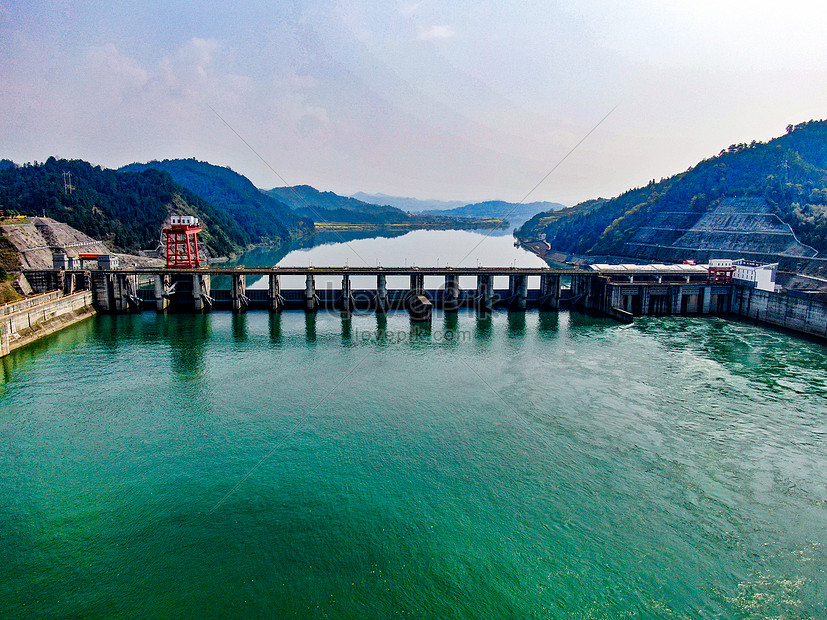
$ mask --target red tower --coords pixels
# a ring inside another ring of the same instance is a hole
[[[163,229],[166,251],[166,268],[196,268],[200,266],[198,247],[197,233],[201,231],[202,227],[198,222],[198,218],[191,216],[183,216],[173,215],[170,219],[170,224]]]

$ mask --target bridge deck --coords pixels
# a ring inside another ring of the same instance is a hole
[[[113,274],[136,275],[166,274],[171,275],[239,275],[265,276],[270,274],[285,275],[372,275],[400,276],[411,275],[445,276],[450,275],[468,276],[483,275],[524,275],[528,276],[563,275],[598,276],[598,272],[588,269],[565,269],[545,267],[409,267],[393,267],[304,266],[300,267],[211,267],[195,269],[168,269],[161,267],[149,268],[95,270]],[[23,272],[68,271],[83,271],[78,269],[57,270],[41,269],[30,269]]]

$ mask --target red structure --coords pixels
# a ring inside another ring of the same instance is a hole
[[[170,224],[163,229],[166,251],[166,268],[195,268],[200,267],[197,233],[203,230],[197,218],[192,216],[181,216],[173,215]]]
[[[733,281],[733,275],[736,269],[731,260],[713,260],[710,261],[708,268],[708,282],[711,284],[731,284]]]

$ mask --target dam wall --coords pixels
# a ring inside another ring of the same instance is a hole
[[[827,304],[818,300],[796,295],[764,291],[746,287],[736,286],[733,291],[732,312],[739,316],[813,336],[827,339]]]
[[[0,357],[7,355],[14,350],[91,316],[96,312],[92,304],[92,291],[87,290],[67,295],[57,291],[46,293],[11,304],[0,307]]]

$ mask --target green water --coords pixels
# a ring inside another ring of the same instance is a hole
[[[436,312],[431,329],[416,329],[404,314],[356,315],[348,322],[336,314],[161,316],[98,317],[3,359],[0,392],[0,617],[602,618],[826,618],[827,601],[827,347],[777,332],[717,319],[647,318],[630,327],[569,313],[479,316],[464,311],[454,319]]]

